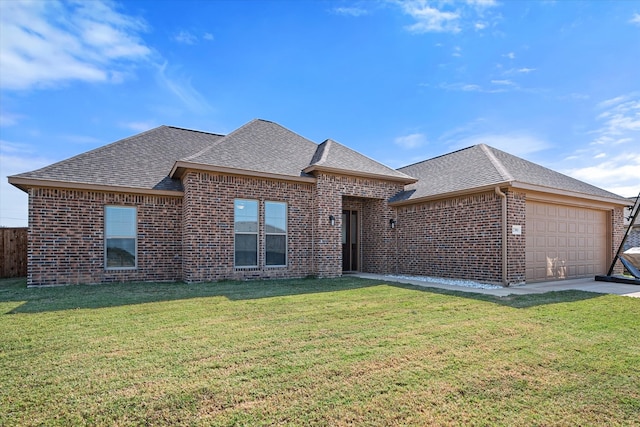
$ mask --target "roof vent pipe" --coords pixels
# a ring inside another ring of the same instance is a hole
[[[507,277],[507,237],[508,239],[507,230],[507,195],[503,192],[501,190],[499,186],[495,186],[495,193],[502,198],[502,202],[502,264],[502,282],[503,286],[508,286]]]

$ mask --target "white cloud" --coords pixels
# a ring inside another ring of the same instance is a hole
[[[623,95],[603,101],[597,104],[597,108],[602,109],[608,108],[627,100],[630,98],[630,95]]]
[[[186,30],[181,30],[174,35],[173,34],[172,40],[178,43],[189,45],[194,45],[202,40],[209,41],[214,41],[214,35],[208,32],[203,33],[201,37],[193,32]]]
[[[479,31],[485,29],[487,26],[488,25],[484,22],[476,22],[474,26],[475,29]]]
[[[0,127],[4,127],[16,125],[21,118],[23,118],[23,116],[21,115],[9,113],[2,111],[0,111]]]
[[[596,105],[597,116],[595,120],[600,126],[587,134],[594,135],[591,143],[574,152],[570,156],[572,166],[563,172],[571,176],[623,196],[636,196],[640,190],[640,93],[631,93],[602,101]]]
[[[207,101],[193,86],[189,78],[178,76],[174,76],[172,71],[168,70],[168,63],[166,62],[161,65],[157,65],[157,70],[156,77],[159,84],[169,91],[185,104],[185,106],[195,113],[200,114],[210,113],[213,109]]]
[[[504,75],[511,75],[516,73],[527,74],[537,70],[536,68],[522,67],[520,68],[511,68],[504,71],[503,72]],[[502,68],[502,64],[498,64],[496,68]]]
[[[496,85],[511,86],[515,86],[515,84],[514,82],[510,80],[505,79],[503,80],[491,80],[491,83]]]
[[[486,10],[499,4],[493,0],[461,0],[456,1],[426,0],[386,0],[392,3],[399,5],[402,11],[413,18],[416,22],[405,27],[408,31],[419,34],[432,32],[453,33],[458,33],[466,29],[474,29],[478,31],[485,29],[495,20]]]
[[[473,92],[477,91],[478,92],[482,92],[484,91],[482,87],[476,84],[473,84],[462,83],[458,84],[455,84],[449,87],[451,88],[460,90],[465,91],[469,91]]]
[[[636,25],[640,25],[640,13],[634,13],[634,14],[632,18],[629,22]]]
[[[497,5],[498,4],[496,0],[466,0],[466,3],[470,5],[482,7],[492,7]]]
[[[332,12],[339,15],[349,16],[356,17],[367,15],[369,12],[365,9],[358,7],[339,7],[332,9]]]
[[[558,99],[563,100],[583,101],[586,100],[590,99],[590,95],[581,93],[569,93],[571,94],[558,96]]]
[[[503,85],[502,87],[494,88],[489,89],[477,84],[471,83],[460,82],[456,83],[443,83],[435,87],[441,89],[453,91],[473,92],[488,93],[497,93],[506,92],[507,88]],[[425,84],[420,85],[423,86],[428,87],[430,85]]]
[[[28,2],[8,1],[0,2],[0,24],[3,33],[0,39],[0,64],[2,68],[2,78],[0,82],[2,89],[22,90],[37,87],[50,86],[74,80],[93,82],[120,81],[126,73],[127,67],[150,56],[151,52],[138,35],[147,28],[143,20],[121,14],[114,3],[99,1],[64,3],[51,0]]]
[[[431,6],[426,0],[408,0],[410,1],[399,2],[404,12],[414,18],[417,22],[407,27],[408,31],[415,33],[442,32],[449,32],[456,33],[460,31],[459,22],[460,14],[456,11],[444,11]]]
[[[119,125],[124,128],[132,130],[136,132],[144,132],[148,130],[152,129],[158,126],[154,121],[135,121],[122,123]]]
[[[574,168],[563,171],[568,175],[600,187],[617,194],[628,197],[637,195],[640,190],[640,153],[624,152],[619,152],[613,156],[606,156],[607,160],[601,162],[594,165],[586,165],[583,167]]]
[[[634,93],[606,100],[598,104],[598,108],[603,111],[597,116],[597,120],[603,123],[600,128],[590,132],[597,136],[592,142],[593,145],[618,145],[640,140],[640,94]]]
[[[503,55],[503,56],[508,58],[512,60],[516,58],[516,56],[514,52],[510,52],[508,53]]]
[[[63,134],[65,135],[60,135],[60,139],[65,141],[65,143],[69,143],[81,145],[97,145],[103,142],[103,141],[97,138],[92,136],[81,135],[67,134]]]
[[[173,38],[173,40],[179,43],[181,43],[191,45],[195,44],[198,40],[198,37],[188,31],[182,30],[176,34]]]
[[[425,135],[421,133],[415,133],[407,135],[398,137],[394,139],[394,143],[399,146],[405,149],[413,149],[418,148],[426,144],[427,140]]]

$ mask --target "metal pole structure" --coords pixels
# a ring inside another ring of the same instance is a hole
[[[612,276],[615,264],[620,257],[620,253],[622,252],[625,243],[630,233],[632,228],[635,223],[636,218],[638,214],[640,202],[640,192],[634,204],[630,218],[630,223],[621,242],[617,252],[615,256],[608,272],[607,276]]]

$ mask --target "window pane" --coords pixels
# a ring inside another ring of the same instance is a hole
[[[113,206],[106,206],[104,219],[105,223],[105,268],[136,268],[137,211],[135,207]]]
[[[235,266],[257,266],[257,234],[235,234]]]
[[[286,236],[282,235],[266,235],[266,265],[286,265]]]
[[[235,200],[234,204],[235,226],[235,232],[258,232],[258,205],[257,201],[251,200]]]
[[[136,244],[134,238],[107,238],[106,257],[106,267],[136,267],[135,256],[135,248]]]
[[[107,206],[105,210],[105,233],[107,237],[114,236],[136,236],[136,209],[132,207],[127,207]]]
[[[286,233],[287,229],[286,218],[286,213],[287,207],[286,203],[278,202],[265,202],[265,219],[266,233]]]

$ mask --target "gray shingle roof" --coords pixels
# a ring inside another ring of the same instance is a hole
[[[392,201],[399,202],[415,200],[497,185],[525,184],[548,189],[566,191],[590,197],[601,197],[611,199],[622,199],[620,196],[518,157],[484,144],[480,144],[404,167],[397,170],[420,179],[417,183],[407,187],[407,191],[396,196]]]
[[[37,170],[9,177],[11,182],[23,188],[29,185],[19,179],[41,180],[84,185],[122,187],[149,190],[182,191],[182,185],[179,176],[169,176],[176,166],[199,168],[222,168],[243,171],[248,174],[259,173],[296,178],[312,176],[303,171],[311,164],[318,162],[347,173],[367,173],[391,179],[406,178],[406,175],[389,168],[335,142],[327,142],[319,145],[273,122],[255,119],[226,136],[166,126],[162,126],[79,155]]]
[[[374,177],[409,183],[405,191],[394,198],[392,202],[405,202],[497,185],[525,184],[545,188],[549,191],[561,190],[593,197],[625,200],[617,195],[483,144],[471,147],[395,170],[371,159],[332,140],[327,140],[319,145],[273,122],[256,119],[241,127],[227,136],[166,126],[161,126],[37,170],[9,177],[11,182],[22,187],[29,180],[41,180],[93,186],[123,187],[150,190],[181,191],[183,186],[178,178],[168,176],[180,164],[184,167],[205,167],[241,170],[247,173],[275,175],[296,178],[308,178],[313,171],[324,170],[352,175]]]
[[[308,166],[316,151],[317,144],[273,122],[256,119],[239,128],[210,146],[195,154],[175,159],[194,164],[213,166],[295,177],[306,176],[302,171]]]
[[[328,139],[319,145],[310,165],[304,170],[309,171],[317,169],[338,170],[345,171],[351,174],[366,176],[375,176],[408,182],[413,182],[416,180],[406,174],[395,170],[365,156],[335,141]]]
[[[176,191],[182,191],[181,180],[168,178],[168,174],[176,160],[199,151],[221,139],[220,135],[166,126],[156,128],[90,151],[31,172],[14,175],[14,177],[94,185],[117,186],[133,188]]]

